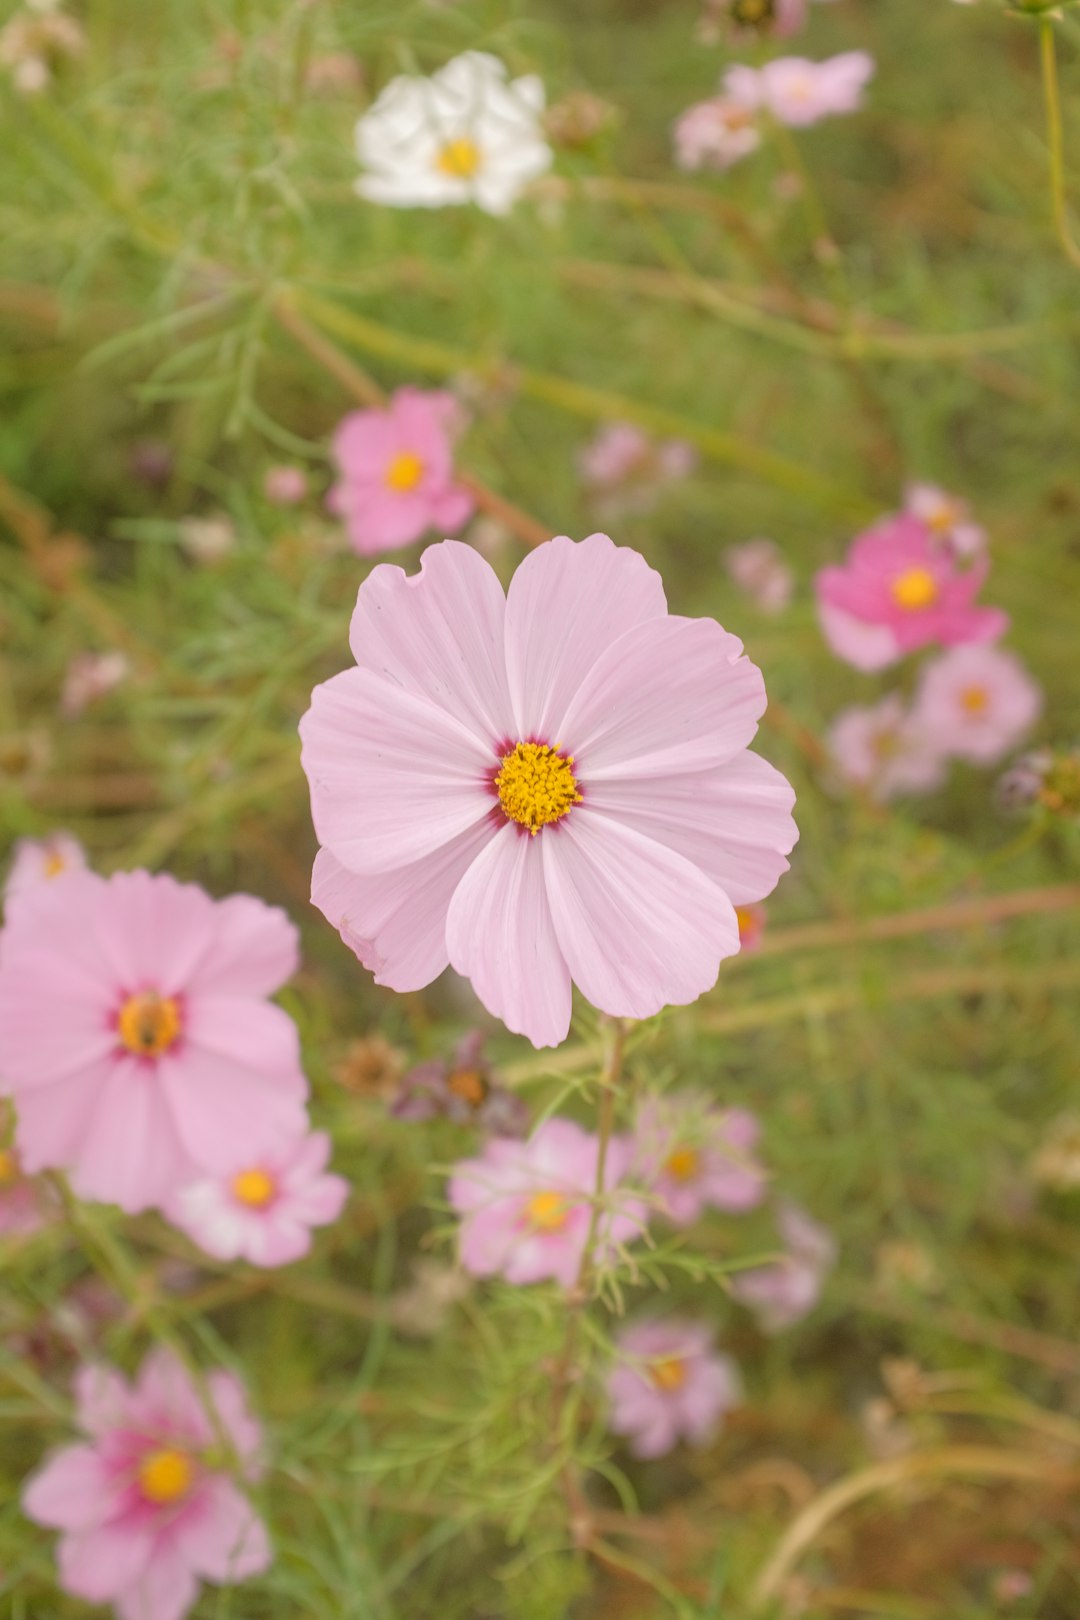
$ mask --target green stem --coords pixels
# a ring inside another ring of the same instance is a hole
[[[1080,246],[1074,241],[1068,223],[1065,187],[1062,116],[1053,23],[1047,15],[1039,21],[1041,64],[1046,107],[1052,208],[1055,227],[1065,255],[1075,267],[1080,268]]]

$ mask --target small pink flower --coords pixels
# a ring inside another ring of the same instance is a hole
[[[118,650],[104,654],[82,653],[72,659],[65,674],[60,701],[60,710],[66,718],[75,718],[89,706],[107,695],[129,676],[131,668],[128,658]]]
[[[631,423],[615,422],[603,426],[581,453],[579,463],[582,478],[589,487],[597,508],[610,516],[647,510],[655,501],[663,486],[687,477],[696,464],[696,453],[692,446],[678,439],[657,443]]]
[[[728,548],[724,554],[726,568],[734,583],[765,613],[773,615],[783,612],[789,605],[794,592],[794,577],[778,546],[770,539],[758,538]]]
[[[910,714],[899,694],[890,694],[873,706],[849,706],[833,721],[825,742],[832,762],[843,782],[865,789],[871,798],[883,802],[902,795],[932,792],[944,782],[946,772],[944,755],[925,727]]]
[[[803,1318],[818,1301],[825,1278],[835,1262],[837,1249],[831,1234],[790,1201],[780,1207],[777,1224],[787,1252],[783,1259],[769,1265],[747,1270],[731,1278],[732,1294],[754,1312],[763,1331],[772,1334],[783,1330]]]
[[[679,167],[688,171],[706,169],[726,170],[758,148],[761,141],[755,110],[734,97],[719,96],[693,105],[680,115],[673,128],[676,162]]]
[[[373,555],[410,544],[432,528],[444,534],[459,532],[475,509],[471,492],[453,481],[452,438],[458,424],[460,408],[451,394],[408,387],[396,391],[386,408],[353,412],[343,420],[334,437],[333,452],[340,476],[327,497],[330,510],[344,519],[354,549],[362,555]]]
[[[197,1600],[202,1580],[229,1586],[266,1570],[273,1560],[265,1528],[232,1474],[245,1481],[258,1479],[261,1432],[248,1407],[243,1387],[231,1374],[216,1369],[205,1382],[217,1418],[214,1422],[184,1368],[170,1353],[158,1349],[145,1359],[133,1386],[113,1369],[89,1364],[76,1376],[76,1422],[85,1438],[53,1455],[25,1484],[22,1499],[24,1512],[35,1523],[62,1531],[58,1546],[59,1580],[64,1592],[94,1604],[113,1604],[119,1620],[182,1620]],[[222,1432],[235,1454],[231,1459],[222,1455]]]
[[[742,1401],[742,1382],[734,1362],[714,1351],[712,1330],[702,1324],[675,1318],[642,1321],[623,1329],[615,1341],[620,1361],[608,1374],[609,1426],[615,1433],[627,1436],[630,1449],[639,1458],[656,1458],[672,1450],[681,1439],[697,1447],[707,1445],[718,1431],[725,1413]]]
[[[572,1122],[550,1118],[526,1142],[498,1137],[489,1141],[480,1156],[458,1163],[447,1192],[451,1206],[462,1218],[459,1239],[461,1263],[476,1276],[500,1275],[513,1284],[527,1284],[551,1277],[567,1289],[574,1287],[584,1260],[596,1195],[599,1140]],[[646,1214],[642,1201],[617,1191],[630,1165],[632,1150],[629,1140],[617,1137],[609,1143],[605,1166],[604,1187],[608,1205],[597,1222],[597,1257],[606,1257],[615,1247],[632,1242],[644,1229]]]
[[[1015,654],[999,648],[974,645],[954,648],[924,666],[913,711],[918,725],[942,753],[981,764],[993,764],[1023,741],[1042,709],[1042,692]]]
[[[55,832],[40,840],[22,839],[16,842],[11,865],[3,889],[3,897],[8,904],[19,894],[60,877],[66,873],[87,869],[87,860],[83,847],[73,836],[64,832]]]
[[[756,73],[761,104],[781,123],[794,127],[810,126],[829,116],[853,113],[860,108],[864,89],[875,71],[873,59],[864,51],[851,51],[817,62],[797,57],[779,58],[767,63]],[[747,95],[748,83],[742,76],[756,70],[744,68],[733,70],[734,84],[740,93]]]
[[[744,1212],[758,1205],[764,1195],[765,1175],[753,1153],[761,1131],[757,1119],[741,1107],[725,1110],[710,1108],[703,1093],[684,1092],[648,1099],[639,1110],[635,1130],[635,1169],[663,1215],[679,1227],[691,1225],[709,1207],[729,1212]]]
[[[26,1169],[67,1168],[79,1196],[117,1203],[129,1213],[162,1204],[188,1182],[232,1169],[238,1150],[256,1156],[280,1136],[295,1135],[305,1129],[305,1085],[295,1024],[266,998],[296,969],[297,933],[283,913],[243,894],[216,903],[201,888],[139,871],[105,879],[84,870],[20,894],[0,935],[0,1085],[17,1101],[17,1146]]]
[[[736,917],[738,922],[741,954],[752,955],[759,950],[764,936],[766,925],[766,908],[760,903],[736,907]]]
[[[972,520],[968,504],[934,485],[914,483],[905,488],[904,510],[924,524],[936,541],[959,559],[968,560],[982,554],[986,548],[986,531]]]
[[[340,1176],[325,1173],[330,1154],[330,1138],[323,1132],[314,1132],[253,1157],[238,1155],[232,1171],[195,1182],[181,1190],[166,1207],[166,1217],[206,1252],[222,1260],[244,1259],[263,1268],[285,1265],[307,1254],[311,1246],[311,1229],[333,1223],[339,1217],[348,1194],[348,1183]]]
[[[422,988],[452,963],[494,1015],[539,1046],[561,1043],[569,1030],[572,980],[595,1006],[615,1017],[649,1017],[667,1003],[687,1004],[715,983],[721,960],[739,949],[734,906],[763,898],[778,881],[795,838],[790,785],[748,748],[765,703],[763,680],[736,639],[713,621],[669,615],[660,579],[640,555],[598,535],[576,544],[563,537],[540,546],[519,566],[506,596],[490,566],[469,547],[448,541],[425,551],[419,577],[381,566],[362,584],[351,627],[358,665],[318,687],[300,729],[320,850],[313,879],[313,899],[380,983],[400,991]]]
[[[819,617],[826,640],[837,655],[864,672],[884,668],[906,654],[933,643],[948,645],[995,640],[1008,626],[1008,617],[998,609],[975,606],[974,599],[988,574],[985,561],[961,571],[952,556],[939,547],[924,524],[907,514],[889,519],[854,539],[845,565],[825,567],[815,579]]]
[[[263,483],[264,494],[273,504],[287,506],[299,504],[307,497],[309,487],[307,475],[301,468],[286,464],[271,467],[266,472]]]

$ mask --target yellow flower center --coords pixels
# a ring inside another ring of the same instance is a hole
[[[960,695],[961,706],[965,712],[971,715],[981,714],[987,708],[989,699],[986,689],[977,685],[973,685],[963,690]]]
[[[565,1226],[569,1213],[568,1201],[561,1194],[554,1192],[542,1192],[534,1195],[528,1202],[525,1211],[528,1224],[538,1231],[547,1232],[557,1232]]]
[[[526,827],[534,837],[543,825],[557,821],[582,799],[572,768],[575,759],[546,744],[519,742],[502,760],[495,782],[501,804],[506,816]]]
[[[700,1157],[697,1151],[689,1147],[682,1147],[675,1150],[666,1160],[664,1169],[677,1180],[683,1182],[690,1181],[698,1174],[700,1166]]]
[[[447,1087],[451,1094],[473,1108],[479,1108],[488,1096],[489,1088],[485,1077],[475,1069],[462,1069],[451,1072],[447,1081]]]
[[[259,1209],[266,1207],[276,1194],[276,1185],[274,1179],[268,1172],[260,1168],[254,1168],[236,1174],[232,1181],[232,1192],[238,1201],[252,1208]]]
[[[482,154],[476,143],[468,137],[460,137],[446,142],[439,151],[436,158],[436,167],[440,173],[452,178],[467,179],[474,176],[482,165]]]
[[[18,1173],[18,1167],[14,1154],[10,1150],[0,1149],[0,1187],[10,1185],[16,1180]]]
[[[686,1379],[686,1362],[676,1356],[653,1362],[647,1369],[647,1376],[656,1388],[669,1392],[674,1392],[682,1387]]]
[[[189,1454],[171,1448],[164,1448],[150,1453],[140,1465],[138,1473],[138,1485],[144,1497],[154,1505],[166,1505],[178,1502],[188,1494],[194,1481],[195,1467]]]
[[[950,530],[957,520],[959,514],[954,507],[946,503],[942,503],[934,508],[925,520],[929,528],[936,534],[943,534]]]
[[[63,873],[67,867],[67,862],[63,854],[54,850],[47,854],[42,870],[43,878],[52,879]]]
[[[129,997],[122,1006],[118,1018],[118,1030],[122,1043],[135,1055],[145,1057],[162,1055],[175,1043],[181,1032],[181,1016],[176,998],[162,997],[155,992],[142,992]]]
[[[397,493],[407,493],[415,489],[422,477],[425,469],[422,459],[412,452],[401,452],[392,458],[387,468],[384,481],[387,488]]]
[[[931,606],[938,599],[939,587],[931,571],[921,567],[913,567],[900,574],[891,584],[891,595],[897,606],[906,611],[917,611]]]

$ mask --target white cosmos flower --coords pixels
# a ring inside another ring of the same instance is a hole
[[[430,78],[401,76],[391,80],[356,126],[356,147],[365,172],[356,184],[357,192],[369,201],[397,207],[439,207],[473,202],[492,215],[506,214],[522,189],[549,168],[553,155],[541,132],[544,86],[535,74],[509,81],[504,64],[487,53],[468,51],[450,61]]]

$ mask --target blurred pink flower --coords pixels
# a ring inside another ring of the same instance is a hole
[[[679,1227],[691,1225],[709,1207],[729,1212],[744,1212],[761,1203],[766,1179],[754,1152],[760,1133],[758,1120],[742,1108],[722,1109],[710,1108],[705,1094],[686,1091],[647,1099],[639,1110],[635,1127],[635,1171],[665,1217]]]
[[[600,509],[610,516],[645,510],[653,504],[664,484],[687,477],[696,464],[696,452],[690,444],[680,440],[656,442],[633,424],[622,422],[605,424],[582,451],[579,460],[580,473]]]
[[[308,477],[302,469],[293,465],[282,464],[270,467],[265,474],[263,485],[265,497],[274,504],[287,506],[301,503],[307,497],[309,486]]]
[[[778,1214],[777,1224],[787,1252],[784,1258],[769,1265],[744,1271],[731,1278],[731,1289],[734,1296],[754,1312],[763,1331],[772,1335],[803,1319],[819,1300],[825,1278],[835,1263],[837,1248],[832,1235],[791,1202],[784,1202]]]
[[[789,606],[794,590],[794,577],[778,546],[769,539],[757,538],[729,547],[724,554],[726,568],[734,583],[765,613],[778,614]]]
[[[615,1341],[620,1360],[608,1374],[606,1385],[610,1408],[608,1426],[616,1433],[627,1436],[630,1449],[639,1458],[655,1458],[671,1451],[681,1439],[696,1447],[708,1444],[719,1429],[725,1413],[742,1402],[742,1381],[734,1362],[714,1350],[712,1330],[702,1324],[676,1318],[642,1321],[622,1329]]]
[[[956,647],[924,666],[915,700],[914,719],[939,752],[980,764],[994,764],[1022,741],[1042,711],[1042,691],[1015,655],[998,647],[974,646]]]
[[[231,1172],[208,1177],[186,1186],[167,1203],[165,1216],[206,1252],[222,1260],[242,1259],[267,1268],[291,1263],[311,1250],[311,1230],[337,1221],[348,1195],[348,1183],[340,1176],[326,1173],[331,1143],[326,1133],[314,1132],[279,1144],[258,1155],[237,1154]]]
[[[230,1585],[267,1570],[273,1559],[265,1528],[231,1474],[248,1481],[258,1478],[261,1430],[250,1413],[242,1385],[229,1373],[215,1369],[205,1380],[216,1417],[214,1422],[184,1368],[168,1351],[156,1350],[145,1359],[133,1386],[112,1368],[89,1364],[76,1375],[76,1421],[84,1439],[55,1453],[25,1484],[22,1509],[35,1523],[62,1531],[57,1548],[61,1589],[92,1604],[112,1603],[119,1620],[182,1620],[198,1598],[201,1580]],[[219,1432],[223,1431],[236,1457],[223,1456]]]
[[[487,1036],[476,1030],[468,1032],[459,1042],[452,1059],[434,1058],[416,1065],[401,1078],[390,1112],[401,1120],[422,1121],[444,1116],[459,1124],[477,1125],[490,1135],[521,1138],[529,1132],[530,1112],[525,1100],[501,1084],[484,1052]]]
[[[19,1150],[25,1169],[67,1168],[79,1196],[117,1203],[129,1213],[161,1204],[194,1178],[232,1169],[238,1150],[255,1156],[279,1136],[304,1130],[306,1091],[295,1024],[266,998],[297,968],[297,932],[282,912],[244,894],[217,903],[198,887],[141,871],[104,878],[88,872],[75,872],[20,894],[0,935],[0,1086],[17,1101]]]
[[[513,1284],[527,1284],[551,1277],[569,1290],[576,1282],[585,1256],[597,1187],[598,1139],[570,1121],[550,1118],[527,1141],[499,1138],[488,1141],[481,1155],[457,1164],[447,1192],[452,1209],[462,1218],[459,1239],[461,1261],[466,1270],[480,1277],[500,1275]],[[616,1246],[632,1242],[643,1232],[647,1217],[642,1201],[617,1190],[630,1165],[632,1146],[625,1137],[610,1141],[605,1162],[604,1185],[608,1206],[601,1214],[596,1227],[596,1256],[603,1259]]]
[[[899,695],[894,693],[871,706],[850,706],[837,716],[830,728],[825,742],[833,765],[843,782],[864,788],[872,799],[884,802],[898,796],[931,792],[941,785],[947,775],[943,752],[909,711]]]
[[[739,930],[740,950],[743,955],[752,955],[760,948],[766,928],[766,909],[761,903],[736,907],[736,917]]]
[[[681,169],[692,171],[708,168],[726,170],[758,148],[761,141],[754,108],[745,105],[735,97],[722,95],[693,105],[680,115],[673,127],[676,162]]]
[[[924,524],[909,515],[899,515],[856,537],[844,565],[826,567],[815,576],[819,617],[826,640],[836,655],[865,672],[881,669],[913,651],[933,643],[947,645],[994,640],[1008,627],[1008,617],[998,609],[975,606],[974,599],[989,571],[984,561],[959,570],[954,559],[939,547]]]
[[[60,698],[60,710],[65,717],[76,718],[90,705],[105,696],[123,682],[132,671],[127,656],[118,651],[103,654],[89,653],[79,654],[71,660],[66,670]]]
[[[69,872],[87,869],[87,860],[83,847],[71,834],[56,831],[42,839],[20,839],[15,843],[12,861],[3,889],[3,898],[8,902],[27,890],[49,882]]]
[[[851,51],[817,62],[797,57],[776,58],[757,70],[742,66],[730,69],[725,82],[732,93],[748,104],[756,94],[757,103],[781,123],[793,127],[810,126],[830,116],[852,113],[861,107],[863,90],[875,71],[873,59],[864,51]]]
[[[371,555],[408,545],[433,528],[443,534],[458,532],[474,511],[472,493],[454,482],[452,440],[459,418],[460,407],[450,393],[405,387],[397,391],[385,408],[351,412],[340,425],[333,440],[333,453],[340,477],[327,496],[329,509],[345,521],[353,548],[361,555]]]
[[[936,541],[960,560],[968,560],[981,554],[986,549],[986,531],[972,520],[968,504],[934,485],[913,483],[907,486],[904,495],[904,511],[924,524]]]
[[[312,898],[379,982],[401,991],[422,988],[452,962],[491,1013],[538,1046],[559,1044],[569,1031],[572,980],[593,1004],[613,1016],[647,1018],[668,1003],[687,1004],[714,984],[721,960],[739,949],[734,906],[760,899],[775,886],[795,839],[791,789],[782,776],[748,749],[765,703],[763,679],[736,639],[711,620],[668,616],[661,580],[640,555],[598,535],[577,544],[563,537],[540,546],[519,566],[506,597],[491,567],[469,547],[448,541],[425,551],[419,577],[381,566],[361,585],[350,637],[359,665],[316,688],[301,727],[319,851]]]

